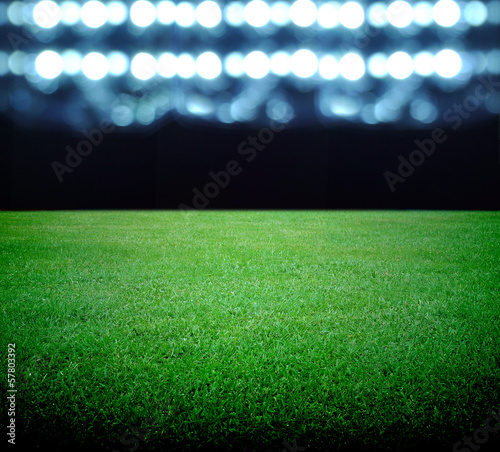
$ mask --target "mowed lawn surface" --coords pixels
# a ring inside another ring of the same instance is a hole
[[[483,425],[490,409],[500,411],[500,216],[498,212],[225,211],[205,212],[85,211],[79,212],[0,212],[1,340],[5,375],[8,343],[16,343],[17,439],[36,448],[47,444],[51,450],[108,450],[127,451],[216,449],[221,450],[291,452],[294,440],[305,452],[335,450],[428,450],[434,444],[452,452],[454,443]],[[498,442],[500,433],[492,434],[481,450]],[[6,377],[0,387],[6,392]]]

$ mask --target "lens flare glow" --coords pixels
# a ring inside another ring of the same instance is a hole
[[[349,80],[354,81],[360,79],[365,73],[365,65],[363,60],[361,56],[355,53],[348,53],[340,59],[339,65],[340,67],[340,74],[345,78]]]
[[[327,80],[331,80],[335,78],[339,75],[339,65],[337,61],[334,57],[330,55],[326,55],[321,58],[319,62],[319,73],[321,77]]]
[[[271,16],[271,10],[268,4],[261,0],[253,0],[247,4],[244,9],[244,17],[248,24],[254,27],[262,27],[266,25],[270,20]]]
[[[109,63],[106,57],[101,54],[96,52],[92,52],[85,56],[82,62],[82,70],[86,77],[92,80],[99,80],[106,76],[109,70]]]
[[[311,51],[307,49],[301,49],[294,53],[291,57],[291,70],[297,77],[304,78],[312,77],[316,72],[318,68],[318,60],[315,54]]]
[[[436,73],[442,77],[446,78],[450,78],[456,76],[460,71],[462,67],[462,61],[458,53],[454,51],[449,49],[445,49],[436,54],[434,58],[434,64]]]
[[[191,3],[186,2],[182,2],[177,5],[176,12],[176,22],[179,26],[184,27],[188,27],[192,26],[195,22],[196,17],[195,16],[195,11]]]
[[[360,27],[364,21],[364,11],[360,4],[353,2],[348,2],[343,4],[339,12],[340,16],[339,16],[341,24],[345,27],[350,29],[354,29]]]
[[[141,27],[146,27],[150,25],[155,21],[156,17],[156,9],[153,4],[148,1],[144,0],[139,0],[133,4],[130,10],[130,17],[132,21],[136,26]]]
[[[80,5],[73,1],[66,1],[61,4],[60,8],[61,18],[61,22],[66,25],[73,25],[77,23],[80,19]]]
[[[404,1],[395,1],[389,6],[387,14],[388,21],[394,26],[399,28],[403,28],[408,26],[412,22],[413,18],[413,10],[412,6],[408,3]]]
[[[222,70],[222,66],[221,62],[219,58],[215,53],[211,52],[205,52],[198,57],[196,61],[196,70],[199,75],[203,78],[211,80],[219,76]]]
[[[53,51],[48,50],[43,52],[36,58],[35,62],[35,66],[36,70],[40,76],[46,79],[53,79],[59,76],[62,72],[64,68],[64,61],[62,57],[57,53]]]
[[[316,21],[317,16],[317,12],[316,5],[312,1],[308,0],[299,0],[294,2],[290,8],[290,17],[294,24],[301,27],[307,27],[311,25]]]
[[[216,2],[212,1],[203,1],[196,9],[196,18],[199,23],[203,26],[207,28],[212,28],[217,26],[220,22],[222,18],[222,13],[219,6]]]
[[[433,9],[433,17],[437,24],[444,27],[450,27],[456,24],[460,18],[460,8],[457,3],[452,0],[439,0],[435,5]]]
[[[393,77],[397,79],[404,79],[409,77],[413,72],[413,61],[411,57],[407,53],[403,52],[396,52],[389,57],[387,61],[387,70],[389,74]]]
[[[98,1],[93,0],[84,4],[81,9],[80,16],[81,14],[81,19],[85,25],[91,28],[98,28],[105,24],[107,20],[108,16],[108,10],[104,4]]]
[[[61,19],[61,13],[59,5],[52,1],[42,1],[36,5],[33,11],[33,17],[36,24],[43,28],[51,28],[57,25]]]
[[[266,54],[260,51],[253,51],[244,58],[243,65],[246,74],[250,77],[255,79],[259,79],[265,77],[269,73],[270,69],[270,63],[269,59]]]

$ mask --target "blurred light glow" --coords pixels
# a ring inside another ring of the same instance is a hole
[[[364,11],[359,3],[350,1],[342,5],[339,12],[340,14],[339,18],[342,25],[347,28],[352,29],[358,28],[364,21]]]
[[[413,72],[413,61],[411,57],[407,53],[399,51],[394,53],[388,58],[387,63],[387,70],[389,74],[393,77],[397,79],[404,79],[410,76]]]
[[[123,52],[115,51],[110,53],[107,57],[109,64],[109,72],[111,75],[118,76],[123,75],[128,69],[129,63],[128,58]]]
[[[500,49],[496,49],[494,50],[489,51],[486,57],[486,62],[487,70],[492,73],[495,74],[500,74]]]
[[[146,27],[150,25],[155,21],[156,17],[156,9],[153,4],[148,1],[144,0],[140,0],[135,2],[132,6],[130,10],[130,17],[132,21],[136,26],[141,27]]]
[[[424,51],[418,53],[414,58],[414,69],[416,73],[423,76],[427,76],[431,75],[434,71],[434,56],[430,52]]]
[[[33,16],[35,23],[41,27],[46,28],[51,28],[57,25],[61,18],[61,13],[59,5],[52,1],[48,0],[39,2],[35,7],[33,11]]]
[[[388,8],[387,17],[389,22],[394,26],[399,28],[403,28],[408,26],[412,22],[413,18],[413,10],[412,6],[408,3],[404,1],[394,1]]]
[[[316,72],[318,68],[318,60],[315,54],[311,51],[307,49],[301,49],[294,53],[291,57],[291,69],[293,73],[297,76],[301,78],[307,78],[313,76]]]
[[[483,2],[479,1],[471,1],[466,4],[464,10],[464,15],[466,20],[470,25],[475,26],[480,26],[484,24],[487,18],[488,12],[486,7]]]
[[[138,53],[133,59],[131,63],[131,71],[134,76],[135,77],[140,80],[148,80],[156,75],[158,67],[158,64],[155,58],[151,55],[147,53]]]
[[[270,63],[269,59],[266,54],[260,51],[253,51],[247,55],[244,59],[243,64],[244,69],[247,75],[252,78],[259,79],[265,77],[269,73],[270,69]]]
[[[426,26],[430,25],[433,21],[433,6],[431,3],[424,1],[416,3],[414,7],[414,19],[417,24],[421,26]]]
[[[23,51],[14,51],[9,57],[8,63],[10,71],[15,75],[19,75],[19,76],[23,75],[25,71],[26,55]]]
[[[271,56],[270,60],[271,68],[271,72],[277,75],[281,76],[285,76],[289,74],[291,70],[291,66],[290,55],[286,52],[282,51],[278,51]]]
[[[186,53],[184,53],[178,56],[177,63],[177,72],[180,77],[185,79],[190,78],[194,76],[196,72],[196,65],[195,61],[192,56]]]
[[[205,52],[198,57],[196,61],[196,70],[199,75],[203,78],[211,80],[219,76],[223,67],[219,58],[215,53],[211,52]]]
[[[273,23],[280,26],[284,26],[290,22],[290,16],[289,11],[290,9],[288,3],[281,1],[277,1],[279,2],[274,2],[271,6],[271,19]]]
[[[6,52],[0,51],[0,76],[4,75],[9,71],[8,64],[8,55]]]
[[[410,108],[410,115],[415,119],[421,122],[428,124],[433,122],[437,117],[438,112],[435,106],[431,103],[427,101],[419,99],[416,99],[411,103]]]
[[[159,22],[167,25],[175,23],[176,11],[176,5],[171,1],[161,1],[157,6],[157,17]]]
[[[365,65],[363,60],[361,56],[355,53],[348,53],[341,58],[339,63],[340,73],[343,77],[349,80],[354,81],[360,79],[364,75],[365,71]]]
[[[120,25],[126,21],[127,17],[127,9],[123,2],[119,1],[112,1],[107,5],[108,11],[108,20],[110,24],[115,25]]]
[[[454,51],[449,49],[445,49],[436,54],[434,58],[434,65],[436,73],[442,77],[446,78],[450,78],[456,76],[460,71],[462,67],[462,61],[459,55]]]
[[[224,63],[224,68],[226,72],[231,76],[235,77],[239,77],[243,75],[245,71],[243,61],[244,63],[244,58],[242,54],[238,52],[233,52],[226,56]]]
[[[385,26],[388,22],[388,13],[386,5],[382,3],[373,3],[368,9],[368,19],[371,24],[376,27],[381,27]]]
[[[40,76],[46,79],[53,79],[59,76],[62,72],[64,68],[64,62],[62,57],[57,53],[53,51],[47,50],[38,55],[35,62],[35,66],[36,70]]]
[[[382,53],[376,53],[370,57],[368,61],[368,70],[373,77],[378,78],[384,78],[387,74],[387,57]]]
[[[312,1],[308,0],[297,0],[291,5],[290,10],[290,17],[293,23],[301,27],[307,27],[311,25],[316,21],[317,16],[317,12],[316,5]]]
[[[500,1],[491,1],[487,3],[488,13],[488,21],[493,24],[500,24]]]
[[[247,4],[244,9],[244,17],[248,24],[254,27],[262,27],[266,25],[269,21],[271,17],[271,10],[268,4],[261,0],[253,0]]]
[[[222,13],[219,6],[216,2],[210,0],[200,3],[196,9],[196,18],[199,23],[203,26],[207,28],[212,28],[216,26],[220,23],[222,17]]]
[[[177,5],[176,12],[176,22],[179,26],[184,27],[188,27],[192,26],[195,22],[196,17],[195,16],[195,11],[191,3],[186,2],[182,2]]]
[[[70,49],[62,53],[63,65],[63,70],[66,74],[70,75],[74,75],[78,73],[81,69],[82,59],[81,54],[75,50]]]
[[[23,12],[25,7],[24,3],[20,1],[14,1],[8,6],[7,11],[7,16],[10,22],[14,25],[18,26],[22,26],[24,22],[23,16]],[[47,16],[46,12],[42,21],[51,20]]]
[[[161,55],[158,61],[158,72],[162,77],[167,78],[171,78],[175,76],[177,72],[177,59],[175,55],[169,52],[166,52]]]
[[[456,24],[460,18],[460,8],[457,3],[452,0],[439,0],[435,5],[433,9],[433,17],[437,24],[444,27],[450,27]]]
[[[83,58],[82,63],[82,70],[86,77],[92,80],[99,80],[103,78],[108,73],[109,67],[109,63],[106,57],[99,53],[95,52],[91,52]]]
[[[331,80],[335,78],[339,75],[339,65],[337,61],[334,57],[330,55],[326,55],[321,58],[319,62],[319,73],[321,77],[327,80]]]
[[[81,14],[81,19],[85,25],[91,28],[97,28],[105,24],[107,20],[108,16],[108,10],[104,4],[98,1],[93,0],[84,4],[81,9],[80,16]]]
[[[225,19],[229,25],[234,26],[238,26],[242,25],[245,21],[244,9],[244,5],[239,2],[233,2],[225,7],[224,11],[224,15]]]
[[[319,7],[317,17],[318,22],[321,27],[326,28],[333,28],[339,24],[339,4],[335,2],[327,2],[329,3],[324,3]]]
[[[80,17],[80,5],[73,1],[66,1],[61,4],[60,8],[61,18],[61,22],[67,25],[74,25],[79,21]]]

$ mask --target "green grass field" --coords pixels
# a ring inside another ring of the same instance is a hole
[[[485,424],[489,409],[500,411],[500,212],[335,212],[321,211],[145,212],[98,211],[92,212],[0,212],[1,327],[3,373],[7,374],[7,344],[16,344],[17,438],[35,449],[48,445],[52,451],[85,451],[216,450],[290,452],[300,445],[305,452],[357,450],[429,451],[434,445],[451,452],[455,443]],[[480,452],[499,445],[500,433],[492,433]],[[6,376],[0,387],[6,395]],[[2,417],[7,411],[4,395]]]

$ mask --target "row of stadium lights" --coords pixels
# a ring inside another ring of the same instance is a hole
[[[318,5],[309,0],[298,0],[291,4],[283,1],[279,1],[269,4],[261,0],[253,0],[248,3],[232,2],[225,6],[223,12],[220,6],[212,0],[204,1],[196,6],[188,2],[174,3],[170,1],[159,1],[157,5],[145,0],[135,1],[127,12],[127,7],[122,1],[112,1],[106,4],[93,0],[81,5],[73,1],[63,1],[60,6],[51,0],[46,0],[35,4],[28,5],[19,1],[11,3],[5,12],[7,17],[14,25],[21,25],[28,19],[43,28],[52,28],[61,22],[67,25],[73,25],[81,20],[87,27],[98,28],[106,24],[119,25],[125,22],[130,14],[131,22],[139,27],[146,27],[157,21],[162,24],[169,25],[175,23],[182,27],[188,27],[198,24],[207,28],[213,28],[220,24],[223,19],[228,25],[239,26],[245,23],[253,27],[262,27],[271,22],[279,26],[285,26],[291,22],[300,27],[308,27],[317,22],[322,28],[333,28],[339,24],[352,30],[359,27],[365,22],[365,11],[359,3],[352,1],[342,3],[329,1]],[[430,26],[433,22],[443,27],[451,27],[459,21],[462,14],[470,26],[482,26],[488,19],[495,24],[500,23],[500,1],[491,1],[486,6],[483,2],[474,0],[467,3],[462,10],[454,0],[441,0],[434,4],[422,1],[412,5],[404,1],[396,1],[388,4],[377,2],[368,7],[366,12],[367,18],[371,25],[381,27],[389,24],[402,29],[413,23],[422,26]]]
[[[130,71],[134,78],[145,81],[159,74],[163,78],[170,78],[177,76],[188,79],[196,75],[208,80],[215,79],[224,72],[231,77],[247,76],[254,79],[259,79],[271,74],[284,77],[292,74],[300,78],[308,78],[319,75],[323,80],[331,80],[340,76],[347,80],[354,81],[360,79],[367,71],[372,77],[381,78],[388,76],[401,80],[405,79],[414,73],[426,77],[436,74],[446,79],[454,77],[462,71],[463,61],[459,54],[451,49],[442,50],[434,55],[424,50],[413,57],[401,51],[388,55],[378,52],[366,60],[356,53],[349,53],[339,58],[329,54],[319,57],[309,49],[301,49],[292,54],[282,51],[277,52],[269,56],[260,51],[254,51],[244,55],[238,52],[229,53],[222,61],[214,52],[204,52],[196,58],[186,52],[177,56],[171,53],[163,53],[157,60],[153,55],[146,53],[137,53],[130,62],[126,55],[118,51],[112,52],[106,56],[100,53],[92,52],[84,56],[75,50],[68,50],[60,54],[48,49],[38,55],[28,55],[18,50],[9,56],[5,52],[0,52],[0,75],[5,75],[10,70],[14,75],[32,74],[49,80],[58,77],[63,73],[72,76],[81,72],[90,80],[99,80],[107,75],[120,76]],[[481,60],[488,62],[482,69],[500,73],[500,56],[500,50],[494,50],[486,54],[481,53]]]

